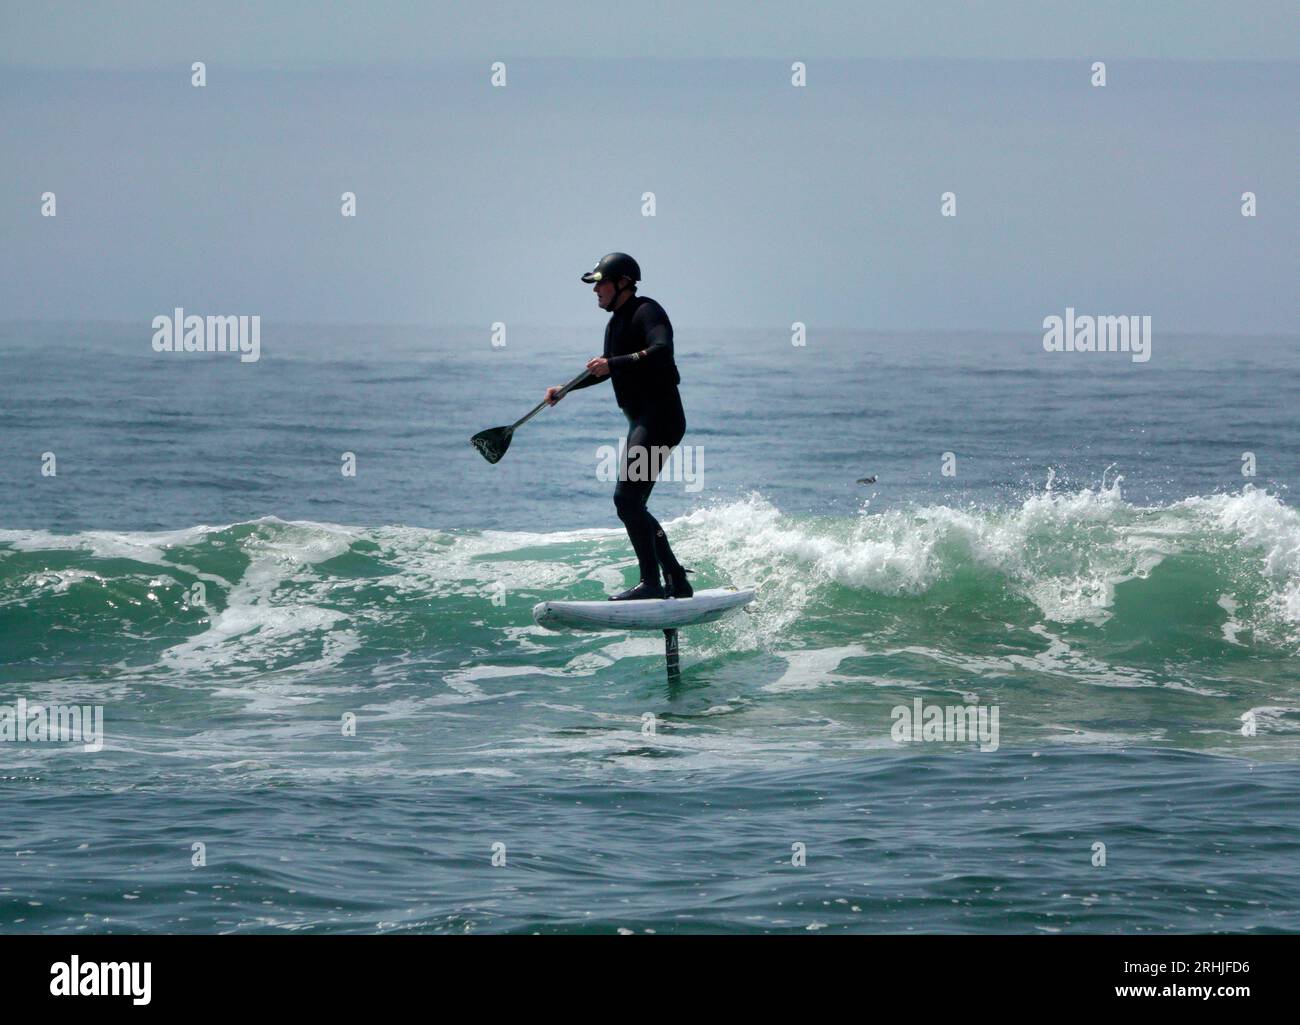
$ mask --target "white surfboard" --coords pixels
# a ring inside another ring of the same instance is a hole
[[[691,598],[624,601],[543,601],[533,608],[533,618],[541,626],[552,629],[589,630],[619,629],[632,630],[669,630],[684,626],[712,622],[737,611],[754,600],[756,593],[753,589],[719,588],[695,592]]]

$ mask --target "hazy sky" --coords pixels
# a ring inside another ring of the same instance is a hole
[[[0,318],[144,320],[173,308],[319,322],[592,324],[600,318],[578,275],[609,249],[632,251],[675,322],[721,327],[990,328],[1036,332],[1049,313],[1150,314],[1164,331],[1294,332],[1296,316],[1300,78],[1294,4],[568,4],[375,5],[156,3],[89,5],[4,3],[0,17],[0,111],[5,157],[0,169]],[[491,60],[507,62],[508,86],[491,88]],[[807,61],[807,88],[791,87],[791,61]],[[342,192],[357,193],[359,217],[339,216]],[[191,61],[207,62],[208,86],[190,86]],[[1106,88],[1088,82],[1095,59],[1107,61]],[[940,195],[957,193],[957,217],[940,217]],[[1240,216],[1244,191],[1258,194],[1258,217]],[[44,192],[57,194],[58,217],[39,216]],[[655,192],[657,216],[642,217],[641,195]]]
[[[1293,59],[1300,57],[1300,15],[1293,0],[1210,2],[1203,0],[886,0],[672,0],[549,2],[542,0],[478,0],[474,2],[266,0],[142,0],[90,4],[82,0],[2,1],[0,62],[85,69],[158,67],[189,58],[246,66],[414,62],[443,58],[576,57],[768,57],[805,60],[811,57],[960,57],[1003,58],[1102,57]]]

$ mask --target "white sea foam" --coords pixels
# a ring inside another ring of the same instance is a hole
[[[868,652],[863,645],[849,645],[840,647],[795,651],[780,651],[780,655],[786,662],[787,668],[780,678],[763,686],[764,691],[775,692],[817,689],[831,683],[851,681],[853,677],[840,676],[835,673],[841,662],[848,658],[867,656]]]
[[[685,553],[706,556],[738,581],[758,583],[765,597],[777,597],[781,610],[766,609],[768,626],[780,628],[799,616],[810,599],[808,587],[833,584],[890,596],[920,595],[966,571],[998,576],[1012,593],[1032,602],[1046,620],[1103,622],[1112,615],[1117,586],[1147,576],[1171,555],[1193,553],[1231,561],[1225,571],[1267,588],[1267,617],[1275,624],[1287,624],[1293,642],[1300,622],[1300,512],[1263,491],[1248,487],[1239,493],[1193,498],[1167,506],[1142,507],[1123,502],[1118,478],[1107,487],[1068,494],[1043,492],[1008,510],[931,506],[866,515],[847,525],[842,521],[791,520],[758,495],[743,501],[698,510],[671,523],[674,541]]]
[[[289,666],[302,673],[333,667],[360,644],[356,631],[348,627],[346,614],[304,600],[302,589],[293,589],[288,596],[276,593],[287,583],[309,583],[317,579],[311,568],[347,551],[357,536],[357,531],[319,524],[275,522],[276,530],[247,535],[239,545],[249,564],[227,593],[225,609],[211,611],[208,629],[161,653],[160,665],[176,673],[250,672]]]
[[[1300,514],[1276,497],[1252,488],[1147,508],[1124,502],[1117,481],[1093,491],[1039,494],[1005,508],[927,506],[838,520],[788,517],[760,497],[700,509],[669,524],[677,553],[715,579],[760,586],[756,612],[692,631],[683,650],[686,667],[714,657],[759,650],[756,661],[733,660],[710,669],[732,695],[763,690],[778,707],[822,699],[818,688],[874,687],[992,689],[1000,678],[1123,688],[1167,688],[1218,699],[1234,693],[1234,678],[1186,677],[1164,660],[1114,664],[1090,649],[1091,625],[1114,618],[1122,585],[1150,577],[1166,560],[1188,555],[1183,572],[1204,583],[1201,601],[1223,613],[1206,636],[1241,647],[1296,640],[1300,614]],[[292,723],[240,723],[186,736],[185,758],[212,756],[227,765],[268,744],[310,742],[324,728],[314,709],[342,694],[372,722],[399,723],[536,693],[579,695],[619,663],[661,664],[661,638],[615,633],[574,638],[533,628],[528,619],[533,600],[616,579],[629,554],[622,531],[601,529],[559,533],[449,532],[410,527],[360,528],[268,518],[250,524],[155,533],[0,531],[0,551],[81,550],[96,559],[132,561],[131,580],[179,580],[182,559],[217,567],[231,579],[202,574],[220,588],[209,623],[147,664],[122,662],[113,682],[119,693],[139,683],[204,686],[251,717],[291,716]],[[711,738],[680,727],[653,744],[664,758],[647,755],[638,730],[581,738],[543,735],[507,752],[611,757],[648,770],[764,759],[771,742],[742,738],[745,716],[718,717],[729,729]],[[949,644],[908,619],[908,608],[965,608],[980,616],[980,602],[1005,599],[1029,604],[1029,620],[1000,605],[991,624],[1008,638]],[[23,575],[21,586],[61,598],[75,583],[124,579],[93,564]],[[1294,715],[1264,691],[1257,711],[1269,739],[1293,732]],[[1059,743],[1091,743],[1109,738],[1112,730],[1047,723]],[[364,666],[351,686],[343,670],[349,657],[379,637],[382,666]],[[795,759],[820,747],[817,731],[796,716],[795,744],[777,746]],[[133,737],[116,748],[121,755],[165,753],[175,739]],[[360,570],[334,574],[326,563],[345,554],[362,561]],[[875,677],[851,664],[861,657],[894,667]],[[496,585],[504,585],[505,608],[490,600]],[[857,617],[864,617],[861,641],[851,633]]]

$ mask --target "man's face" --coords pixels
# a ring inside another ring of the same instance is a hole
[[[599,308],[608,310],[616,292],[616,287],[613,281],[607,280],[603,280],[596,283],[593,289],[597,297]]]

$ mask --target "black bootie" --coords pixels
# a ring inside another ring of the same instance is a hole
[[[652,581],[643,580],[633,587],[609,598],[612,601],[662,599],[666,597],[664,590],[656,576]]]
[[[692,571],[678,565],[676,569],[665,573],[665,590],[669,598],[690,598],[693,594],[693,589],[687,577]]]

